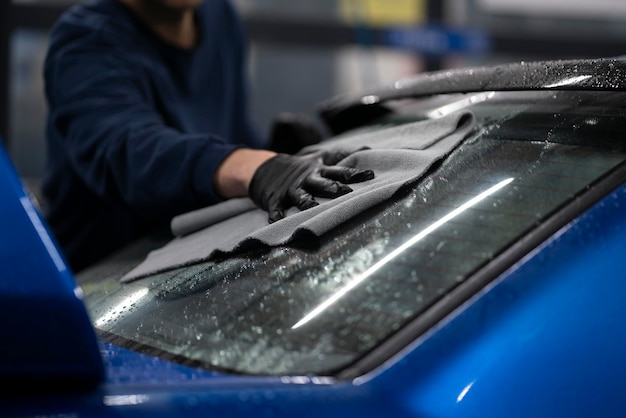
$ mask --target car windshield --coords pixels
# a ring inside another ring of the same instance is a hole
[[[486,92],[472,95],[442,95],[426,99],[393,103],[394,112],[364,129],[369,131],[393,124],[437,117],[462,108],[472,111],[477,121],[477,130],[434,169],[386,203],[365,212],[322,237],[319,241],[297,240],[285,247],[251,249],[225,258],[164,272],[123,285],[118,279],[142,259],[126,252],[77,276],[93,321],[103,339],[187,364],[238,373],[282,375],[293,374],[334,375],[368,355],[485,268],[523,238],[527,237],[622,166],[626,157],[626,143],[623,139],[626,95],[606,92]],[[555,228],[571,221],[571,216],[560,220]]]

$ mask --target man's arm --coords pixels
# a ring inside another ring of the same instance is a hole
[[[214,187],[217,193],[222,197],[226,199],[236,197],[248,196],[249,186],[254,174],[259,166],[269,159],[275,156],[276,152],[261,150],[254,150],[245,148],[241,148],[236,150],[224,159],[216,171],[214,178]]]
[[[47,90],[50,106],[49,135],[63,150],[74,170],[91,190],[107,201],[125,204],[140,216],[150,219],[165,221],[178,214],[222,201],[213,186],[215,173],[222,161],[242,145],[230,144],[223,139],[209,133],[184,133],[167,126],[162,117],[145,98],[150,93],[142,90],[141,79],[122,62],[118,64],[117,58],[95,53],[68,54],[47,67]]]

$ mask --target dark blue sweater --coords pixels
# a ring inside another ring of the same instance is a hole
[[[79,270],[160,225],[166,225],[174,215],[221,201],[213,188],[213,176],[220,162],[237,147],[259,148],[266,145],[250,126],[246,105],[244,39],[237,15],[227,0],[207,0],[196,13],[200,29],[199,45],[191,51],[179,49],[160,40],[138,21],[127,8],[116,0],[97,0],[85,5],[75,6],[65,13],[53,29],[45,67],[46,95],[49,107],[47,130],[48,160],[42,193],[46,203],[44,213],[72,268]]]

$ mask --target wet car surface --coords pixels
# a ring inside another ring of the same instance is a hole
[[[245,414],[345,416],[346,411],[367,416],[491,416],[616,415],[624,406],[621,373],[626,367],[621,357],[626,341],[620,326],[626,318],[620,299],[626,290],[620,265],[626,242],[623,206],[626,202],[626,92],[622,75],[626,65],[616,60],[528,63],[431,73],[356,97],[338,97],[322,105],[321,114],[336,137],[357,136],[468,111],[476,121],[470,134],[446,157],[384,203],[368,209],[321,237],[303,236],[279,247],[250,246],[230,254],[123,283],[119,280],[151,251],[165,245],[171,237],[151,237],[76,276],[86,306],[102,345],[108,381],[88,397],[92,401],[114,395],[120,404],[100,408],[105,413],[157,411],[156,405],[168,403],[167,412],[229,416]],[[53,402],[55,412],[72,410]]]

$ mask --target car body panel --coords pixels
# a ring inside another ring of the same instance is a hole
[[[13,387],[26,386],[33,388],[41,385],[47,388],[52,382],[63,381],[70,385],[95,385],[102,380],[104,373],[95,334],[82,300],[82,294],[32,201],[28,196],[4,148],[0,145],[0,228],[3,232],[3,239],[0,245],[0,262],[3,266],[0,284],[0,327],[4,333],[0,350],[0,377],[11,380]]]

